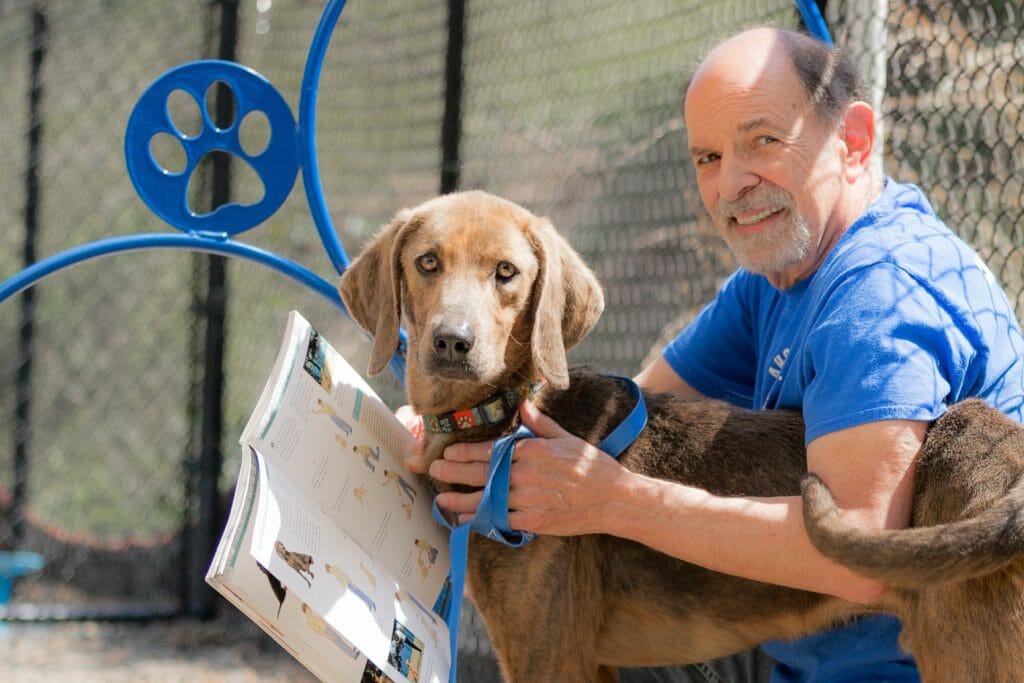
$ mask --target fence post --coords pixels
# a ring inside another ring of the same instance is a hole
[[[875,146],[871,157],[880,165],[884,154],[885,131],[882,111],[887,83],[887,74],[886,69],[889,56],[887,45],[887,32],[888,4],[887,0],[871,0],[871,2],[857,3],[855,12],[852,5],[846,8],[846,22],[848,27],[847,50],[858,67],[868,88],[871,105],[875,112]]]
[[[186,569],[185,610],[188,615],[204,619],[213,618],[215,611],[216,595],[205,583],[206,570],[213,556],[221,529],[222,515],[219,492],[219,481],[223,457],[220,446],[223,422],[224,358],[228,296],[226,257],[207,256],[206,291],[197,309],[205,320],[201,393],[201,424],[199,451],[195,464],[195,493],[197,501],[197,516],[191,538],[186,547]],[[219,31],[217,39],[217,59],[236,61],[238,28],[238,0],[213,0],[212,7],[219,16]],[[210,211],[231,201],[231,159],[229,154],[214,154],[211,160]],[[235,98],[225,84],[218,84],[215,93],[213,117],[217,127],[228,127],[235,117]]]
[[[445,67],[445,97],[441,136],[442,159],[441,166],[440,189],[441,195],[452,192],[459,188],[460,163],[459,152],[461,133],[461,104],[463,84],[463,55],[465,27],[465,0],[448,0],[448,37]]]
[[[31,431],[31,382],[34,341],[35,288],[29,288],[21,294],[21,321],[19,329],[19,351],[16,378],[16,398],[14,443],[13,524],[12,532],[15,544],[20,547],[25,531],[25,509],[28,493],[29,457],[29,438]],[[24,214],[25,236],[23,250],[23,264],[26,268],[36,262],[36,247],[39,225],[41,142],[42,138],[42,69],[46,53],[48,26],[46,14],[42,5],[35,4],[32,14],[32,42],[30,64],[28,149],[25,179],[26,199]]]

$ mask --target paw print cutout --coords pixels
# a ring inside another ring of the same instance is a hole
[[[274,87],[261,75],[236,63],[218,60],[203,60],[182,65],[161,76],[143,93],[129,117],[125,138],[125,148],[128,173],[140,197],[164,221],[181,231],[217,236],[232,236],[256,226],[273,214],[286,199],[295,182],[299,167],[297,126],[287,103]],[[251,204],[228,203],[206,214],[195,213],[188,205],[188,188],[194,172],[205,157],[219,153],[231,154],[245,163],[263,185],[262,198]],[[228,86],[235,104],[235,115],[232,122],[224,128],[217,127],[205,102],[208,92],[219,83]],[[200,130],[186,130],[172,118],[170,103],[172,97],[183,98],[196,102],[201,118]],[[268,130],[265,143],[247,151],[239,135],[244,123],[256,119]],[[167,164],[153,154],[154,140],[164,144],[179,145],[185,157],[182,164]]]

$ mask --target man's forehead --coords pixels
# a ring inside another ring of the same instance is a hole
[[[723,65],[727,70],[746,71],[757,71],[767,67],[774,62],[789,62],[789,55],[779,31],[773,28],[761,27],[742,32],[724,41],[706,55],[696,70],[695,79],[704,71],[711,71]]]
[[[797,77],[789,51],[777,30],[769,28],[758,28],[743,32],[725,41],[709,53],[698,66],[687,88],[686,101],[703,90],[711,89],[717,91],[754,92],[762,88],[775,88],[791,79],[795,81]]]
[[[708,70],[695,77],[688,89],[683,112],[686,125],[691,132],[711,126],[717,130],[727,129],[733,132],[748,132],[757,128],[785,126],[793,116],[803,117],[808,105],[807,96],[791,63],[786,59],[764,69]]]

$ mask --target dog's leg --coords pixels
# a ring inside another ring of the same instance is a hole
[[[471,541],[470,586],[479,610],[502,668],[503,678],[510,683],[534,683],[539,681],[610,682],[618,680],[615,671],[599,670],[597,644],[604,617],[604,604],[591,536],[562,539],[541,536],[522,548],[511,549],[475,536]]]
[[[940,584],[925,589],[916,595],[907,596],[901,645],[915,656],[924,683],[957,683],[961,681],[990,681],[994,683],[1018,683],[1024,679],[1024,606],[1020,599],[1024,587],[1019,566],[990,576],[957,584]]]

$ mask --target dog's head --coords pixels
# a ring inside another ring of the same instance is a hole
[[[603,294],[594,274],[549,222],[510,202],[477,190],[441,196],[412,209],[403,210],[369,242],[341,277],[340,294],[353,319],[374,337],[368,371],[374,375],[382,370],[397,347],[400,322],[404,315],[409,339],[408,374],[487,385],[510,373],[520,375],[534,371],[556,387],[568,386],[566,352],[589,332],[603,311]]]

